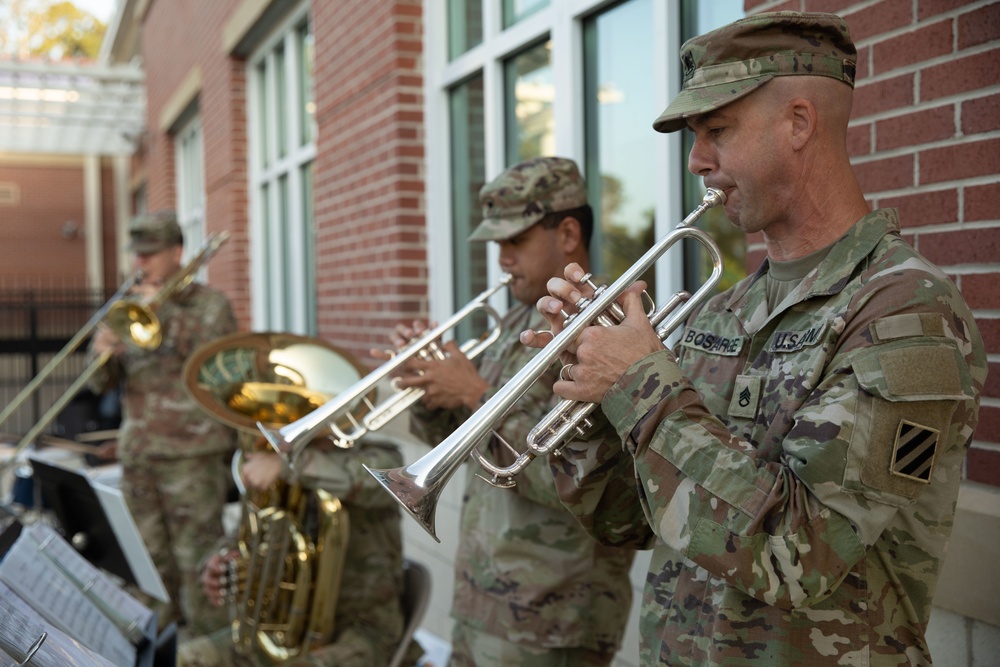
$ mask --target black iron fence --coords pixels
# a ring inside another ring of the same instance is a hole
[[[7,407],[21,391],[67,344],[115,292],[101,289],[31,289],[27,290],[0,290],[0,405]],[[25,434],[85,369],[85,343],[72,354],[68,355],[35,392],[23,402],[4,424],[0,424],[0,432],[11,434]],[[82,432],[101,428],[100,399],[85,389],[63,411],[48,430],[52,434],[70,437]]]

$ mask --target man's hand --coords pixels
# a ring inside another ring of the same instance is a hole
[[[587,326],[575,341],[568,345],[562,356],[564,366],[559,379],[553,386],[553,391],[560,397],[577,401],[598,403],[630,366],[647,355],[664,349],[645,312],[641,295],[644,283],[638,282],[626,291],[620,301],[625,313],[625,319],[620,325],[608,327],[598,326]],[[564,319],[562,312],[574,313],[574,305],[582,296],[591,296],[591,290],[579,282],[586,274],[578,264],[569,264],[564,271],[566,279],[554,278],[547,283],[551,296],[541,297],[535,307],[547,320],[554,335],[561,333]],[[521,342],[530,347],[540,348],[548,344],[551,338],[530,330],[520,333]]]
[[[204,593],[213,606],[218,607],[224,604],[231,589],[235,589],[237,582],[229,582],[229,562],[235,559],[238,555],[238,551],[234,549],[227,552],[214,554],[207,560],[201,574],[200,579]]]
[[[413,358],[407,365],[407,369],[412,373],[396,378],[396,387],[401,390],[416,387],[424,390],[422,401],[428,409],[454,409],[463,405],[473,410],[478,409],[480,397],[491,387],[479,374],[477,368],[460,350],[455,341],[450,341],[441,347],[447,358],[428,360]]]
[[[101,323],[96,329],[91,345],[93,352],[99,355],[109,352],[114,355],[121,353],[125,348],[120,338],[109,328]]]
[[[248,453],[242,464],[241,473],[244,484],[249,489],[261,491],[268,489],[281,478],[282,466],[281,461],[277,453],[260,451]]]

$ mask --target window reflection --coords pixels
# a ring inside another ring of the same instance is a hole
[[[466,239],[482,219],[477,196],[485,181],[484,85],[481,73],[449,91],[451,146],[452,227],[454,272],[454,302],[456,310],[467,303],[486,288],[487,266],[486,243],[471,243]],[[455,338],[463,342],[485,329],[485,317],[473,322],[466,321],[460,325]]]
[[[547,41],[528,48],[505,62],[505,94],[506,164],[510,165],[522,160],[543,155],[552,155],[555,149],[552,105],[554,97],[554,89],[551,61],[551,43]]]
[[[523,19],[546,7],[550,4],[550,0],[504,0],[503,5],[503,27],[506,28]]]
[[[721,206],[709,209],[699,220],[698,226],[710,234],[722,251],[724,262],[724,272],[718,288],[722,292],[746,276],[746,236],[731,224]],[[743,0],[687,0],[682,7],[683,40],[687,39],[709,31],[743,17]],[[685,246],[685,287],[692,291],[705,282],[712,270],[711,261],[697,242],[688,242]],[[693,143],[693,134],[685,129],[682,139],[684,151],[685,176],[684,189],[684,210],[686,214],[701,202],[706,188],[701,178],[687,172],[687,158]]]
[[[586,168],[590,201],[595,211],[595,229],[591,257],[594,273],[607,281],[617,278],[637,260],[655,241],[654,161],[651,124],[655,106],[649,78],[650,64],[653,57],[652,0],[631,0],[587,20],[584,25]],[[655,268],[643,277],[652,289]]]
[[[448,35],[448,59],[453,59],[461,54],[482,43],[482,0],[448,0],[447,9]]]

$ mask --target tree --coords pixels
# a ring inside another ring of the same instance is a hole
[[[0,32],[0,53],[3,57],[20,59],[43,58],[54,61],[66,59],[96,59],[107,27],[94,16],[66,0],[0,0],[0,22],[4,27]]]

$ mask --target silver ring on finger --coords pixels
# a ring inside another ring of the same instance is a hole
[[[571,370],[575,364],[570,363],[564,365],[560,370],[559,376],[561,380],[574,382]]]

